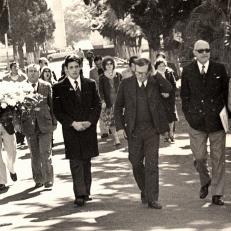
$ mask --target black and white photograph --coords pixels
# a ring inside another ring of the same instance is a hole
[[[231,231],[231,10],[231,0],[0,0],[0,231],[183,231]]]

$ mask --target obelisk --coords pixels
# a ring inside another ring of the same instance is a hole
[[[56,24],[56,28],[54,32],[54,47],[58,48],[59,49],[65,49],[66,47],[66,36],[64,18],[64,14],[61,0],[52,0],[51,9],[53,13],[53,17]]]

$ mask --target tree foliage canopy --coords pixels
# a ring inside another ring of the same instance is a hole
[[[83,2],[76,0],[78,1],[74,1],[72,5],[66,8],[64,14],[65,25],[67,41],[67,44],[71,45],[73,43],[71,42],[76,42],[82,39],[84,39],[88,38],[91,30],[91,21],[92,19],[87,7],[85,6]]]
[[[32,45],[35,43],[40,44],[52,38],[55,28],[55,24],[52,13],[50,9],[48,9],[47,4],[45,0],[9,0],[10,18],[10,36],[15,42],[22,43],[32,43]]]
[[[92,1],[92,5],[99,7],[99,5],[106,5],[111,7],[115,13],[118,19],[124,19],[129,16],[132,20],[135,25],[139,27],[144,35],[148,41],[151,48],[155,49],[159,49],[160,43],[160,35],[163,35],[165,39],[172,35],[172,30],[176,24],[180,21],[184,21],[188,19],[191,12],[195,7],[201,4],[202,0],[170,0],[166,1],[162,0],[105,0],[107,1],[99,0]],[[166,41],[170,41],[168,38]]]
[[[0,34],[2,35],[8,31],[9,27],[9,12],[7,0],[0,0]]]

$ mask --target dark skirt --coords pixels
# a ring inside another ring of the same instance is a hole
[[[171,98],[162,98],[162,103],[163,101],[164,108],[167,118],[168,122],[170,123],[176,121],[178,121],[178,117],[177,110],[175,102],[175,96],[174,99],[170,97]]]

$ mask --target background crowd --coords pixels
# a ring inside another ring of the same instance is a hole
[[[147,204],[149,208],[158,209],[163,208],[158,200],[159,194],[159,171],[158,166],[159,146],[161,135],[166,143],[174,144],[175,140],[174,134],[178,117],[176,106],[176,95],[177,87],[176,83],[180,78],[174,65],[166,60],[165,52],[159,52],[154,63],[147,59],[132,55],[128,61],[128,67],[120,73],[116,69],[116,63],[113,57],[109,56],[103,57],[92,53],[87,54],[90,68],[89,79],[84,78],[82,53],[80,49],[79,55],[68,55],[62,64],[60,76],[56,76],[49,66],[47,58],[41,58],[38,64],[31,64],[27,66],[25,73],[19,70],[17,63],[13,62],[10,66],[10,73],[2,80],[16,82],[24,81],[30,83],[35,92],[43,96],[36,108],[28,113],[22,113],[19,123],[14,123],[14,118],[5,116],[9,108],[1,108],[0,115],[0,125],[2,141],[7,154],[6,164],[3,160],[1,152],[0,167],[0,190],[4,191],[7,187],[7,168],[13,181],[17,181],[17,174],[14,168],[16,157],[16,143],[23,145],[25,136],[30,150],[32,174],[35,184],[35,188],[43,187],[52,189],[54,179],[52,157],[53,133],[57,125],[57,119],[62,126],[66,158],[70,160],[70,168],[72,176],[75,198],[74,203],[78,206],[83,206],[87,201],[91,200],[90,191],[92,181],[91,170],[91,158],[99,155],[97,140],[97,126],[98,120],[101,139],[106,139],[112,135],[114,148],[119,148],[123,139],[127,139],[129,156],[135,180],[140,191],[142,203]],[[198,40],[194,45],[194,60],[187,66],[183,68],[181,94],[183,111],[189,126],[190,143],[194,158],[194,165],[199,174],[201,183],[200,198],[204,199],[208,194],[208,187],[212,185],[212,204],[223,205],[225,165],[225,132],[219,115],[222,109],[228,105],[228,95],[229,81],[224,65],[210,61],[210,48],[209,43],[203,40]],[[208,169],[208,160],[207,142],[208,138],[210,142],[210,154],[212,161],[212,176]]]

